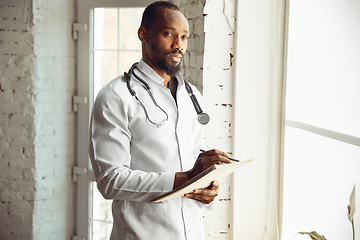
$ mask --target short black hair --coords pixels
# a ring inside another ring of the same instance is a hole
[[[144,29],[149,29],[149,28],[151,24],[155,19],[157,14],[158,9],[161,8],[173,9],[174,10],[180,11],[180,8],[179,10],[178,6],[171,2],[167,1],[157,1],[153,3],[152,3],[146,7],[146,8],[143,13],[142,17],[141,24],[140,26],[146,28]]]

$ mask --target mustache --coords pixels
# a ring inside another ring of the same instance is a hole
[[[170,51],[166,53],[166,55],[175,54],[180,54],[183,58],[184,53],[180,50],[173,50],[175,51]]]

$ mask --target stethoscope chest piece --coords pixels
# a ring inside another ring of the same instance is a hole
[[[207,113],[201,112],[203,113],[198,114],[198,120],[200,124],[205,125],[210,121],[210,117]]]

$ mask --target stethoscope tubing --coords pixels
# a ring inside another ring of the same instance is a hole
[[[134,70],[137,66],[137,62],[133,64],[128,73],[124,72],[124,76],[126,80],[127,84],[127,87],[131,95],[133,96],[143,109],[147,118],[149,122],[157,126],[158,127],[162,126],[167,120],[168,122],[168,115],[165,110],[160,107],[157,103],[152,93],[151,92],[150,86],[134,72]],[[166,116],[166,118],[162,120],[163,121],[157,123],[152,121],[149,116],[145,106],[143,104],[137,96],[135,91],[132,88],[130,84],[131,79],[131,75],[132,75],[140,82],[144,85],[145,89],[148,93],[156,107],[158,107]],[[203,125],[207,124],[209,122],[210,118],[208,114],[203,112],[195,96],[189,83],[184,79],[185,87],[188,93],[196,111],[198,115],[198,121]]]
[[[162,126],[167,120],[168,122],[168,115],[165,110],[160,107],[155,100],[152,94],[149,90],[147,90],[154,103],[166,116],[166,118],[162,120],[162,121],[158,123],[154,122],[151,120],[145,107],[142,103],[135,94],[135,96],[134,96],[137,101],[143,109],[145,113],[146,117],[150,123],[151,123],[157,126],[158,127]]]

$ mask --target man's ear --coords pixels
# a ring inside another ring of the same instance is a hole
[[[140,27],[138,30],[138,37],[142,43],[146,43],[147,41],[148,34],[147,33],[146,29],[144,27]]]

